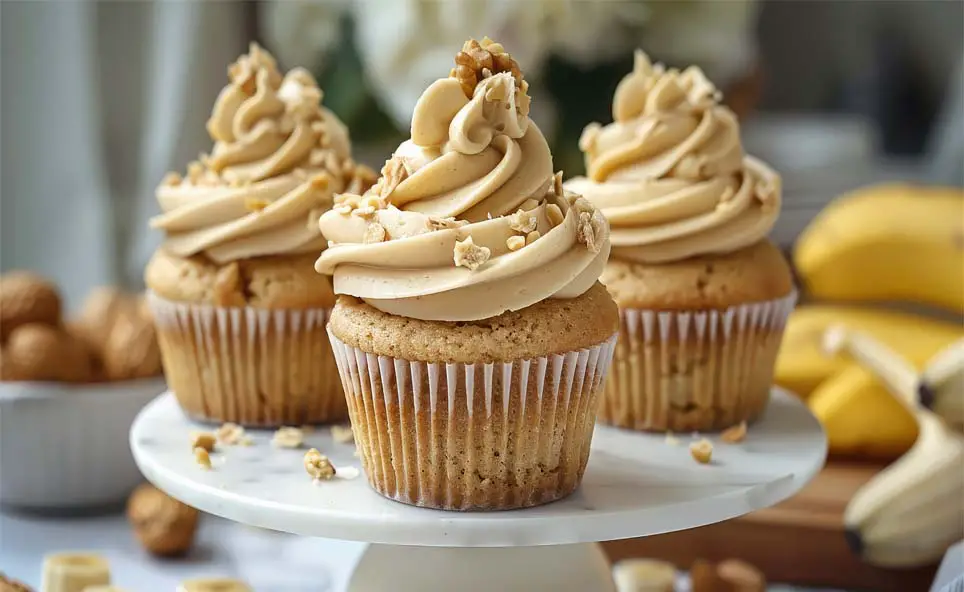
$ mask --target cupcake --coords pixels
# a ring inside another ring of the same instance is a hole
[[[612,254],[601,278],[620,307],[620,337],[598,415],[602,422],[635,430],[678,431],[719,429],[758,417],[767,407],[774,365],[785,321],[796,300],[789,267],[780,251],[766,238],[780,212],[781,178],[766,164],[743,153],[736,116],[720,102],[720,93],[697,67],[682,72],[651,63],[643,52],[636,52],[634,70],[619,83],[613,100],[613,124],[589,124],[579,143],[585,154],[587,176],[570,179],[565,188],[583,195],[601,210],[611,225]]]
[[[144,272],[167,380],[184,412],[198,420],[260,426],[329,422],[343,419],[348,412],[324,326],[335,300],[329,280],[314,273],[313,261],[326,244],[317,227],[321,214],[331,207],[334,193],[362,191],[374,181],[374,172],[352,162],[347,128],[320,104],[322,93],[308,71],[296,68],[282,76],[273,57],[256,45],[228,69],[230,82],[218,96],[206,128],[215,144],[212,153],[189,165],[186,177],[171,173],[156,190],[162,212],[150,224],[165,233],[165,239]]]
[[[588,201],[562,191],[561,172],[554,175],[547,141],[528,116],[530,100],[519,66],[499,44],[487,40],[466,42],[450,76],[433,82],[419,98],[413,116],[411,135],[386,163],[375,186],[363,195],[340,195],[333,210],[321,217],[320,226],[330,245],[315,265],[320,273],[332,275],[338,299],[328,329],[348,401],[354,436],[369,483],[379,494],[407,504],[450,510],[494,510],[533,506],[565,497],[579,485],[588,459],[599,394],[614,345],[619,318],[614,302],[597,279],[609,255],[609,230],[604,218]]]

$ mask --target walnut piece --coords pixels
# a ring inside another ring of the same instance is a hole
[[[484,264],[490,258],[491,252],[489,248],[476,246],[471,236],[462,241],[456,241],[454,252],[454,261],[456,266],[462,266],[474,271]]]
[[[561,224],[564,220],[564,216],[560,207],[556,204],[548,204],[545,211],[547,219],[552,226],[555,227]]]
[[[691,456],[700,464],[707,464],[711,462],[713,447],[711,442],[705,439],[701,439],[690,444],[689,448]]]
[[[192,434],[191,440],[191,448],[202,448],[208,452],[213,452],[216,444],[216,436],[209,432],[199,432]]]
[[[537,230],[535,230],[527,234],[525,238],[525,244],[530,245],[541,237],[541,233]]]
[[[363,239],[363,244],[370,244],[383,242],[387,240],[388,234],[384,226],[376,222],[372,222],[367,227]]]
[[[537,223],[536,217],[530,213],[520,209],[516,212],[508,216],[509,224],[510,228],[523,234],[527,234],[535,230]]]
[[[553,191],[555,195],[560,197],[564,195],[563,180],[563,172],[558,170],[553,177]]]
[[[585,244],[588,250],[593,253],[598,253],[602,247],[596,242],[595,231],[592,222],[592,215],[586,211],[579,214],[579,221],[577,227],[577,241]]]
[[[461,51],[456,54],[455,61],[456,66],[452,71],[450,75],[458,80],[466,97],[471,98],[478,83],[489,75],[505,72],[509,72],[515,81],[516,86],[524,91],[522,73],[518,65],[512,57],[505,51],[503,46],[486,37],[480,42],[472,38],[464,43]]]
[[[511,251],[516,251],[522,248],[526,245],[526,237],[520,236],[513,236],[508,238],[506,242],[507,248]]]
[[[317,449],[312,448],[304,455],[304,466],[308,474],[315,480],[330,480],[335,476],[336,470],[328,458],[320,453]]]
[[[332,425],[330,428],[330,432],[333,439],[336,443],[345,444],[352,443],[354,439],[352,430],[350,426],[340,425]]]
[[[402,157],[393,155],[385,164],[381,170],[381,176],[372,188],[371,193],[384,198],[388,198],[393,193],[400,183],[408,177],[409,173],[409,168]]]
[[[453,229],[459,228],[467,224],[467,221],[461,221],[457,220],[453,217],[441,217],[429,216],[427,220],[427,226],[430,231]]]
[[[217,439],[222,443],[228,445],[236,445],[240,443],[245,434],[244,428],[234,423],[228,422],[219,427],[216,433]]]
[[[195,460],[203,469],[208,470],[212,470],[212,464],[210,456],[207,450],[201,447],[197,447],[193,449]]]
[[[127,504],[127,517],[137,539],[146,550],[152,554],[165,557],[182,555],[188,551],[193,542],[199,518],[199,511],[172,498],[150,485],[144,483],[132,493]]]
[[[272,444],[276,447],[294,449],[302,446],[304,439],[304,435],[301,429],[294,427],[280,427],[274,434],[272,438]]]
[[[739,443],[743,441],[747,434],[747,425],[745,421],[743,421],[738,424],[724,430],[721,434],[721,440],[726,443],[733,444]]]

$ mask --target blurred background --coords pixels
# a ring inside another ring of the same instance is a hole
[[[139,288],[144,264],[161,237],[147,229],[147,219],[156,212],[153,190],[166,171],[179,170],[212,144],[203,127],[217,93],[226,82],[226,66],[258,39],[288,68],[299,64],[315,72],[325,92],[324,103],[349,124],[359,159],[377,167],[407,134],[408,116],[421,89],[450,68],[453,52],[466,37],[486,34],[503,42],[517,57],[533,85],[534,115],[552,143],[557,166],[573,176],[583,169],[575,141],[589,121],[609,122],[612,89],[631,66],[633,48],[640,47],[669,65],[699,64],[725,91],[725,99],[743,118],[746,149],[773,163],[785,175],[785,211],[773,236],[788,244],[821,207],[844,190],[887,178],[918,179],[960,186],[964,159],[962,77],[963,4],[957,1],[833,1],[813,2],[729,0],[710,2],[514,0],[311,2],[2,2],[2,145],[0,269],[31,268],[58,280],[72,305],[94,285],[117,283]]]

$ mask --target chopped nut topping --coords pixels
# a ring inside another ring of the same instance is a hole
[[[387,231],[380,223],[374,222],[369,224],[363,238],[363,244],[369,244],[378,243],[386,241],[388,236]]]
[[[548,204],[545,210],[546,216],[551,225],[555,227],[561,224],[564,220],[564,216],[560,207],[556,204]]]
[[[523,234],[526,234],[535,230],[537,223],[536,217],[530,213],[520,209],[516,212],[508,216],[509,224],[510,228]]]
[[[198,433],[192,434],[191,443],[191,448],[202,448],[208,452],[212,452],[214,449],[216,441],[216,436],[209,432],[200,432]]]
[[[393,156],[385,164],[381,170],[381,176],[372,189],[372,193],[387,199],[402,181],[403,182],[408,176],[408,168],[402,157]]]
[[[251,212],[260,212],[271,204],[271,202],[267,200],[261,198],[247,197],[244,201],[245,208]]]
[[[598,253],[602,247],[596,241],[594,228],[592,224],[592,215],[586,211],[579,214],[579,220],[577,228],[577,241],[585,244],[588,250],[593,253]]]
[[[738,424],[724,430],[721,434],[721,439],[723,442],[733,444],[742,442],[745,438],[747,434],[747,425],[745,421],[743,421]]]
[[[204,168],[202,164],[197,161],[193,161],[187,166],[188,178],[191,183],[198,183],[201,179],[204,172]]]
[[[427,221],[427,225],[430,231],[461,228],[469,222],[456,220],[454,217],[443,217],[445,218],[430,216]]]
[[[203,468],[207,470],[212,470],[212,464],[210,456],[206,449],[199,447],[195,447],[193,451],[196,462]]]
[[[245,434],[244,428],[234,423],[229,423],[224,424],[218,428],[216,434],[219,441],[227,445],[237,445]]]
[[[555,195],[560,196],[564,196],[563,179],[563,171],[558,171],[553,177],[553,190]]]
[[[317,449],[312,448],[305,454],[303,462],[307,472],[314,480],[329,480],[335,476],[336,470],[328,458],[320,453]]]
[[[454,252],[454,261],[457,266],[465,267],[473,271],[477,269],[481,266],[490,258],[491,252],[489,248],[476,246],[471,236],[462,241],[456,241]]]
[[[351,214],[353,210],[352,205],[345,203],[334,206],[333,210],[341,215],[347,216]]]
[[[505,50],[503,46],[485,37],[481,43],[473,39],[466,42],[455,58],[456,67],[452,71],[450,75],[458,80],[466,97],[471,98],[479,81],[485,78],[485,70],[493,74],[504,72],[509,72],[515,80],[516,86],[524,92],[522,73],[518,65]]]
[[[350,426],[340,425],[332,425],[330,428],[330,432],[333,439],[336,443],[346,444],[354,441],[353,433]]]
[[[284,448],[300,448],[304,440],[304,435],[301,429],[293,427],[282,427],[274,433],[272,440],[272,444],[277,447]]]
[[[181,184],[183,180],[182,176],[175,172],[170,172],[162,179],[162,185],[173,186],[177,186]]]
[[[525,239],[526,245],[530,245],[541,237],[541,233],[537,230],[534,230],[527,235]]]
[[[507,247],[510,251],[516,251],[522,248],[526,245],[526,238],[521,236],[513,236],[508,238],[506,243]]]
[[[316,174],[312,177],[310,182],[313,188],[319,190],[324,190],[328,188],[331,182],[331,178],[329,174],[324,172]]]
[[[376,195],[362,197],[358,205],[352,212],[353,215],[365,218],[370,218],[378,210],[383,209],[388,206],[384,199]]]
[[[711,462],[713,447],[711,442],[705,439],[702,439],[690,444],[689,449],[692,457],[701,464],[707,464]]]

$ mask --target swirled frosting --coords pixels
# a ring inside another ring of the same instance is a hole
[[[167,233],[162,248],[175,255],[185,257],[202,253],[219,263],[258,256],[315,252],[327,245],[316,226],[321,214],[331,207],[333,193],[349,190],[362,191],[374,180],[374,173],[351,160],[348,131],[335,115],[320,105],[322,93],[308,71],[296,68],[281,76],[273,57],[255,44],[228,69],[230,82],[219,94],[206,128],[215,144],[212,153],[189,165],[187,177],[171,173],[155,192],[163,214],[151,219],[151,226]]]
[[[338,196],[335,208],[321,217],[320,228],[330,243],[315,265],[318,272],[333,275],[335,292],[358,297],[386,313],[427,320],[465,321],[485,319],[550,298],[575,298],[595,284],[609,254],[608,226],[602,215],[586,200],[562,192],[561,174],[553,175],[551,154],[544,136],[528,116],[529,97],[518,69],[493,72],[488,68],[467,66],[456,60],[463,68],[427,87],[414,108],[410,139],[401,145],[386,164],[376,185],[364,195]],[[482,47],[506,57],[500,46],[484,40]]]
[[[613,101],[613,123],[603,127],[596,123],[587,126],[579,143],[585,154],[587,177],[572,178],[565,188],[584,195],[601,209],[611,224],[612,256],[645,263],[669,262],[699,255],[730,252],[748,246],[766,237],[780,213],[781,189],[780,176],[764,163],[743,153],[736,116],[719,102],[720,94],[699,68],[691,67],[682,72],[652,64],[643,52],[636,51],[634,70],[619,83]]]

